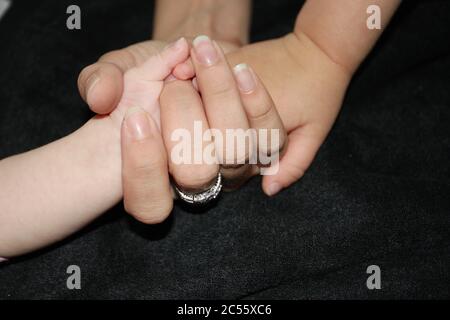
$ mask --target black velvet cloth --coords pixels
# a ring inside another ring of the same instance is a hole
[[[169,219],[161,225],[145,226],[127,217],[121,203],[84,230],[56,245],[17,259],[0,267],[0,299],[193,299],[197,298],[310,299],[450,298],[450,202],[449,198],[450,184],[450,1],[405,1],[385,34],[353,80],[337,122],[308,172],[299,182],[272,199],[266,198],[260,188],[260,178],[255,178],[238,192],[223,195],[217,204],[205,213],[197,214],[177,205]],[[76,86],[78,73],[103,53],[150,38],[154,2],[146,0],[16,1],[0,23],[0,158],[35,148],[70,133],[84,123],[92,115],[79,96]],[[292,29],[301,1],[255,0],[252,39],[256,41],[283,35]],[[77,3],[82,9],[82,31],[69,31],[66,27],[66,7]],[[66,267],[73,264],[80,266],[82,274],[82,290],[66,289]],[[366,268],[373,264],[381,267],[382,289],[369,291],[366,286]]]

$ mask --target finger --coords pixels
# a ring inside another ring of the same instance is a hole
[[[257,163],[263,166],[268,166],[272,161],[277,161],[286,143],[286,133],[281,119],[271,97],[263,84],[254,72],[251,67],[245,64],[240,64],[234,67],[234,72],[241,96],[241,99],[249,121],[250,127],[255,130],[257,152],[253,152],[254,158],[251,163]]]
[[[264,192],[269,196],[273,196],[281,190],[287,187],[302,177],[312,162],[326,135],[320,129],[310,125],[306,125],[297,129],[296,129],[289,134],[289,143],[287,146],[285,153],[278,164],[277,171],[272,175],[264,175],[262,184]]]
[[[186,40],[182,39],[175,43],[167,47],[164,54],[158,54],[162,45],[161,43],[151,42],[146,42],[133,45],[123,49],[110,52],[102,56],[99,61],[83,69],[78,79],[78,86],[80,94],[84,100],[95,113],[104,114],[111,112],[117,106],[123,91],[123,75],[129,70],[140,65],[146,61],[151,57],[157,56],[149,67],[154,69],[150,71],[150,75],[158,77],[158,72],[165,73],[168,68],[173,67],[177,64],[186,60],[189,50]],[[163,64],[163,69],[158,65],[158,61]]]
[[[167,162],[167,158],[162,139],[156,125],[147,112],[140,108],[136,107],[128,110],[122,126],[122,171],[123,189],[125,210],[138,220],[144,223],[151,224],[160,223],[170,214],[173,204],[171,189],[168,173]]]
[[[188,58],[189,54],[189,46],[185,38],[181,38],[176,41],[170,44],[159,53],[152,56],[136,69],[141,75],[143,80],[152,81],[158,81],[163,80],[172,73],[173,69],[179,64],[183,62]]]
[[[192,59],[187,59],[185,62],[181,63],[175,67],[173,72],[176,78],[177,78],[181,80],[185,80],[193,78],[195,75],[195,69],[193,64]],[[236,46],[231,44],[227,45],[228,44],[222,42],[221,47],[225,53],[226,54],[227,54],[236,49]]]
[[[87,103],[92,111],[101,114],[106,114],[111,112],[118,103],[123,91],[123,73],[121,69],[114,64],[103,62],[98,62],[83,69],[78,78],[78,86],[80,94],[85,102]]]
[[[252,143],[251,137],[246,136],[249,126],[246,114],[241,103],[240,96],[233,73],[226,60],[223,52],[217,44],[205,36],[200,36],[193,40],[193,47],[191,54],[195,70],[198,85],[210,127],[216,129],[220,132],[222,139],[215,139],[217,156],[219,161],[224,169],[240,169],[238,170],[222,170],[225,180],[237,178],[249,166],[243,165],[248,159]],[[240,133],[241,138],[235,139],[234,135],[227,139],[227,130],[232,130],[233,134]],[[228,145],[233,145],[233,142],[235,147],[230,149]]]
[[[163,87],[163,80],[171,75],[174,66],[186,59],[189,53],[188,49],[188,45],[185,39],[181,39],[165,48],[165,49],[149,58],[140,65],[126,71],[124,75],[124,87],[122,96],[118,106],[119,109],[126,110],[131,107],[139,106],[151,114],[154,120],[159,123],[160,118],[159,114],[160,110],[158,100]]]
[[[122,95],[123,87],[123,76],[126,71],[140,64],[149,57],[157,53],[157,51],[151,42],[144,42],[127,47],[123,49],[111,51],[101,56],[98,62],[84,68],[80,74],[78,81],[78,85],[81,96],[93,111],[100,114],[105,114],[111,112],[116,106]]]
[[[185,80],[193,78],[195,75],[195,71],[194,66],[191,59],[187,59],[186,61],[179,64],[175,67],[173,73],[175,77],[181,80]]]
[[[171,80],[173,81],[166,81],[160,98],[161,110],[161,128],[167,152],[169,156],[169,171],[178,186],[184,190],[191,191],[196,191],[203,190],[212,184],[216,179],[219,169],[215,156],[213,152],[206,152],[208,148],[213,151],[214,145],[212,141],[206,143],[203,138],[205,133],[209,127],[200,97],[198,93],[193,86],[191,81]],[[208,159],[204,157],[211,157]]]
[[[185,80],[193,78],[195,75],[195,71],[193,63],[191,59],[187,59],[185,62],[181,63],[174,68],[174,73],[175,77],[181,80]],[[236,45],[227,45],[226,43],[222,43],[221,46],[226,55],[227,54],[232,51],[236,49]]]
[[[80,94],[85,102],[87,103],[92,111],[101,114],[105,114],[111,112],[116,106],[122,95],[123,89],[123,76],[126,71],[136,66],[152,55],[157,51],[149,50],[143,50],[142,47],[153,47],[150,42],[133,45],[122,49],[109,52],[101,56],[98,62],[84,68],[80,74],[78,80],[78,86]]]

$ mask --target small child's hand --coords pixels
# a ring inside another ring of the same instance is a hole
[[[176,42],[169,44],[159,41],[149,41],[137,44],[121,50],[112,51],[102,56],[98,62],[87,67],[81,72],[78,81],[78,85],[81,95],[93,111],[99,114],[109,114],[120,127],[124,116],[128,108],[138,106],[149,112],[159,125],[159,99],[163,86],[164,80],[176,65],[186,60],[189,55],[189,46],[185,38],[181,38]]]
[[[351,73],[332,61],[325,53],[306,37],[290,34],[282,38],[257,43],[245,46],[238,50],[226,55],[231,64],[241,61],[246,61],[260,77],[267,88],[273,99],[287,131],[289,143],[286,152],[280,162],[279,172],[275,175],[263,177],[263,189],[271,196],[301,178],[312,162],[319,148],[328,134],[338,114],[349,82],[351,78]]]

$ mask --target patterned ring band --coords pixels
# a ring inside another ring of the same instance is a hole
[[[207,189],[199,192],[194,193],[183,191],[176,185],[174,187],[175,191],[179,198],[185,202],[192,204],[197,204],[202,205],[207,203],[217,198],[222,188],[222,178],[221,173],[219,173],[213,185]]]

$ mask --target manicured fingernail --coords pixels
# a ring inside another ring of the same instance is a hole
[[[92,93],[94,88],[100,79],[100,78],[95,71],[92,75],[90,75],[86,82],[86,98],[88,102],[89,100],[89,98]]]
[[[151,127],[149,116],[146,111],[139,107],[134,107],[127,110],[125,117],[125,123],[128,133],[133,139],[138,140],[142,140],[148,138],[152,135],[152,125]]]
[[[281,185],[275,182],[271,184],[268,187],[267,191],[269,196],[272,196],[278,193],[281,189],[282,188]]]
[[[244,93],[248,93],[252,92],[255,88],[256,87],[256,83],[255,78],[252,71],[248,65],[243,63],[244,64],[239,64],[234,67],[234,72],[238,85],[239,89]]]
[[[0,263],[6,261],[7,261],[7,259],[0,257]]]
[[[209,37],[204,35],[201,35],[196,37],[193,41],[193,45],[196,57],[199,62],[204,65],[209,66],[213,65],[218,59],[218,55],[217,51]]]
[[[184,37],[183,37],[165,47],[170,50],[177,51],[181,50],[183,46],[185,41],[186,41]]]

